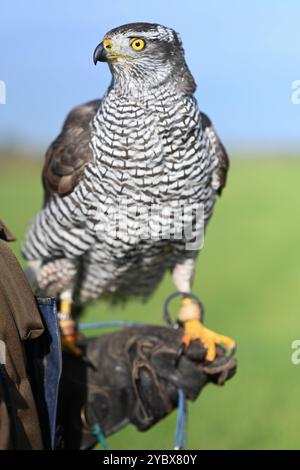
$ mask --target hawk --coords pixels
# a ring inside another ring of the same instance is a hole
[[[216,353],[216,344],[220,343],[230,349],[234,347],[234,341],[202,326],[200,307],[190,299],[197,255],[201,248],[200,235],[210,219],[215,202],[225,185],[229,162],[226,152],[209,118],[199,111],[194,94],[196,87],[194,79],[185,61],[183,46],[180,37],[173,29],[156,24],[134,23],[112,29],[95,49],[94,62],[107,62],[112,75],[111,84],[102,99],[83,104],[70,112],[60,134],[47,151],[42,176],[45,196],[43,209],[37,214],[28,231],[23,251],[38,288],[60,299],[59,316],[63,340],[76,352],[76,326],[71,314],[74,309],[96,299],[108,297],[114,302],[124,301],[132,295],[147,299],[155,290],[167,270],[171,270],[176,289],[183,293],[178,319],[184,323],[185,333],[183,339],[185,345],[199,338],[207,350],[207,360],[214,360]]]

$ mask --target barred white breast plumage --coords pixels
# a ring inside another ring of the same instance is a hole
[[[108,294],[114,302],[132,296],[148,297],[158,285],[167,269],[174,270],[178,264],[193,263],[199,250],[188,249],[186,236],[178,237],[176,223],[183,207],[203,204],[205,226],[210,218],[216,198],[225,184],[228,162],[226,153],[210,121],[199,109],[194,95],[195,83],[185,62],[182,45],[178,35],[171,29],[157,25],[138,23],[117,28],[108,33],[103,43],[96,49],[94,59],[108,62],[112,72],[113,80],[106,94],[101,101],[92,102],[75,109],[69,116],[59,137],[52,145],[47,153],[43,176],[45,191],[44,209],[36,216],[28,232],[23,251],[25,259],[39,263],[38,285],[51,293],[59,293],[71,286],[76,301],[83,303]],[[201,225],[193,211],[183,212],[183,221],[190,224],[196,233]],[[141,230],[149,220],[149,209],[160,205],[160,209],[151,217],[152,229],[151,236],[145,237]],[[172,208],[171,237],[167,236],[169,229],[166,213]],[[126,230],[120,229],[122,220],[126,221]]]

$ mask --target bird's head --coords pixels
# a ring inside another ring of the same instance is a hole
[[[132,23],[115,28],[108,32],[101,43],[97,46],[94,52],[94,61],[95,65],[99,61],[108,63],[112,73],[114,83],[119,85],[120,88],[124,87],[124,91],[136,87],[144,91],[150,88],[156,88],[169,80],[184,92],[193,92],[195,89],[195,84],[192,76],[186,64],[184,56],[184,50],[179,36],[173,29],[156,24],[144,23]]]

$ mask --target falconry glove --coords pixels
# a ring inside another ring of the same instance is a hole
[[[93,426],[98,424],[106,437],[131,422],[141,431],[147,430],[177,407],[178,399],[178,389],[182,389],[188,399],[195,400],[204,386],[210,382],[221,385],[235,374],[236,366],[235,359],[226,357],[222,349],[218,347],[216,360],[212,362],[205,361],[206,351],[198,340],[193,342],[178,361],[178,348],[181,342],[182,330],[164,327],[148,325],[126,328],[117,332],[86,340],[82,346],[85,351],[84,357],[78,359],[68,353],[64,355],[58,415],[58,447],[68,449],[85,449],[93,447],[98,442],[92,431]]]

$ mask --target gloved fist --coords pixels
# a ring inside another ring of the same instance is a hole
[[[193,342],[177,362],[178,348],[181,342],[182,331],[164,327],[148,325],[126,328],[120,331],[86,340],[83,346],[85,353],[82,358],[76,358],[71,355],[64,355],[58,416],[59,430],[59,447],[83,449],[89,448],[96,444],[96,440],[91,431],[91,426],[98,423],[105,435],[109,435],[130,422],[140,430],[147,430],[177,407],[178,397],[178,388],[182,388],[188,399],[195,400],[204,386],[209,382],[221,385],[235,374],[236,366],[235,359],[226,357],[222,349],[218,348],[216,361],[205,363],[205,350],[199,341]]]

